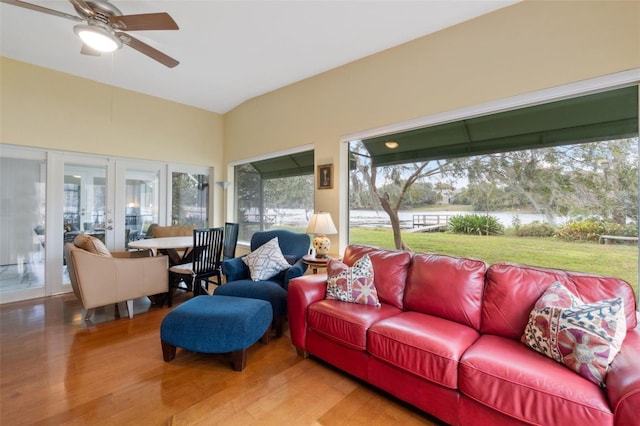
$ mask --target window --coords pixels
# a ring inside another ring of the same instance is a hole
[[[285,228],[300,232],[304,232],[310,217],[313,212],[314,188],[314,158],[313,151],[305,151],[267,159],[235,165],[235,215],[240,226],[239,233],[239,241],[249,241],[254,232],[275,228]]]
[[[35,296],[42,296],[44,287],[45,243],[46,193],[45,189],[46,167],[44,156],[40,158],[20,158],[9,151],[8,157],[4,152],[0,160],[0,192],[2,208],[0,210],[0,232],[2,236],[0,243],[0,299],[4,302],[7,295],[16,292],[36,292]]]
[[[172,214],[171,221],[171,225],[190,225],[200,227],[207,227],[209,222],[208,217],[209,195],[209,176],[205,174],[201,174],[184,172],[172,172],[172,206],[171,210]]]
[[[349,242],[479,258],[491,263],[505,261],[616,276],[631,283],[638,294],[638,87],[633,86],[539,105],[349,142],[349,222]],[[622,236],[616,245],[602,245],[600,235]]]

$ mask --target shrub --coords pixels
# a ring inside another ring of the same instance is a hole
[[[625,225],[623,225],[612,223],[604,223],[604,232],[606,235],[625,236],[638,236],[638,228],[637,223],[633,223]]]
[[[498,219],[493,216],[473,214],[469,214],[465,215],[456,215],[449,219],[447,230],[452,233],[475,235],[490,235],[503,234],[504,228]]]
[[[590,241],[597,242],[601,234],[606,234],[604,222],[596,219],[585,219],[583,220],[571,221],[559,229],[556,233],[556,237],[565,241]]]
[[[633,223],[626,225],[622,225],[608,222],[595,218],[588,218],[579,220],[571,221],[556,232],[556,237],[566,241],[585,241],[598,242],[600,235],[631,236],[638,236],[638,228],[637,223]]]
[[[515,235],[519,237],[554,237],[556,230],[554,226],[548,223],[543,223],[535,221],[531,223],[519,226],[515,231]]]

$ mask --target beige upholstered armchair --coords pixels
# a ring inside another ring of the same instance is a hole
[[[126,301],[130,319],[133,315],[133,299],[168,292],[168,258],[164,256],[150,257],[150,251],[136,252],[109,252],[102,242],[94,237],[86,235],[80,235],[71,243],[65,243],[64,253],[73,290],[86,311],[85,320],[89,319],[93,314],[96,307]]]

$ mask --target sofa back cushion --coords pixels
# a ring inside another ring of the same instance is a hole
[[[379,249],[371,247],[359,245],[350,245],[346,248],[342,262],[351,267],[359,259],[368,254],[371,260],[374,272],[374,283],[378,294],[379,302],[389,304],[403,310],[403,299],[408,270],[412,256],[410,252],[395,250],[397,251]]]
[[[151,235],[155,238],[169,237],[184,236],[193,236],[193,230],[196,229],[196,226],[179,225],[167,226],[159,226],[155,225],[151,230]]]
[[[627,329],[633,328],[637,325],[635,297],[632,288],[626,281],[616,278],[606,277],[583,273],[513,264],[505,263],[498,263],[490,266],[488,271],[482,313],[481,332],[507,337],[516,340],[520,340],[528,321],[529,315],[537,301],[547,288],[557,281],[563,285],[579,298],[584,304],[619,297],[623,300]]]
[[[476,330],[480,330],[481,309],[487,264],[481,260],[434,254],[415,254],[409,269],[407,283],[405,290],[404,305],[405,309],[429,314],[470,326]]]

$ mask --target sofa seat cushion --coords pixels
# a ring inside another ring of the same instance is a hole
[[[369,332],[367,348],[371,355],[404,370],[448,388],[457,389],[458,385],[458,372],[459,362],[464,352],[478,339],[479,335],[475,329],[449,320],[417,312],[404,312],[398,315],[379,321],[370,328]]]
[[[493,335],[482,335],[463,355],[460,365],[459,389],[462,393],[481,404],[510,416],[535,424],[575,424],[576,419],[581,419],[580,425],[613,425],[613,416],[604,391],[596,385],[560,364],[530,349],[518,341]]]
[[[308,309],[308,322],[309,328],[329,339],[333,340],[350,348],[365,351],[367,346],[367,331],[372,325],[381,320],[401,313],[400,309],[387,304],[382,304],[378,307],[332,300],[323,300],[311,304]]]

